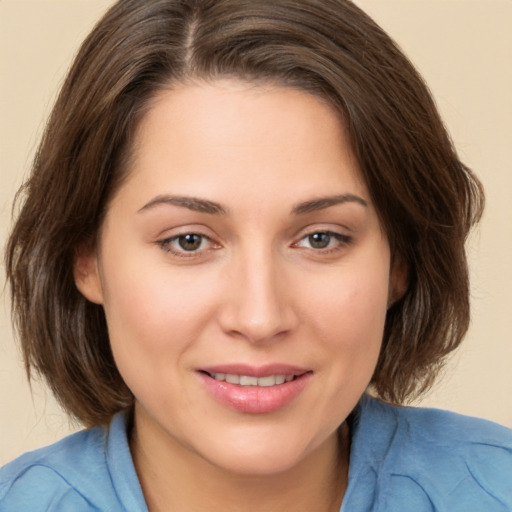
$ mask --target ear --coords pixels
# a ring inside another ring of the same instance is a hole
[[[409,285],[409,270],[407,265],[400,256],[396,255],[392,258],[388,297],[388,309],[396,302],[400,300],[405,294]]]
[[[96,250],[90,248],[80,247],[75,252],[73,264],[73,271],[75,283],[78,289],[86,299],[94,303],[99,304],[103,304],[103,293]]]

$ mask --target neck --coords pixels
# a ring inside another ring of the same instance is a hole
[[[313,510],[320,512],[339,512],[348,479],[349,443],[349,430],[345,424],[319,447],[309,454],[295,466],[285,471],[268,475],[251,475],[234,473],[214,465],[177,442],[170,442],[166,433],[146,430],[144,422],[136,419],[131,439],[132,454],[149,512],[166,512],[170,510],[196,512],[207,510],[211,512],[278,512],[309,512]]]

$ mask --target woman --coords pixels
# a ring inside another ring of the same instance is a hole
[[[367,510],[509,510],[512,506],[512,433],[494,424],[449,413],[398,406],[429,388],[444,357],[459,345],[469,323],[468,282],[464,240],[481,213],[484,198],[478,180],[458,159],[421,78],[389,38],[353,4],[336,0],[283,1],[131,0],[116,3],[83,44],[55,106],[24,193],[25,199],[7,247],[7,264],[16,321],[28,367],[44,376],[65,409],[90,429],[17,460],[1,469],[0,510],[228,510],[362,511]]]

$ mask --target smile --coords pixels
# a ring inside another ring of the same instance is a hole
[[[283,384],[292,381],[296,376],[292,374],[290,375],[271,375],[263,377],[258,377],[246,375],[242,375],[221,373],[208,373],[209,376],[217,381],[224,381],[231,384],[235,384],[241,386],[248,386],[269,387]]]
[[[210,396],[217,402],[228,408],[242,413],[255,414],[270,413],[285,408],[299,397],[313,377],[313,371],[305,368],[301,368],[288,365],[275,364],[262,367],[255,367],[244,365],[225,365],[201,369],[197,373]]]

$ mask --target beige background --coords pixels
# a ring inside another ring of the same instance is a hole
[[[443,379],[421,404],[451,409],[464,413],[488,418],[512,427],[512,210],[512,0],[358,0],[359,4],[392,34],[424,75],[432,90],[463,159],[476,170],[486,186],[488,205],[483,222],[470,241],[470,259],[472,275],[473,323],[465,344],[452,360]],[[57,89],[77,47],[95,21],[112,2],[108,0],[0,0],[0,243],[2,250],[10,222],[10,207],[14,194],[26,174],[34,150]],[[21,452],[53,441],[69,431],[71,426],[44,388],[34,384],[32,394],[26,384],[20,357],[14,346],[9,319],[7,294],[3,292],[0,304],[0,465]],[[0,284],[2,288],[4,269],[1,263]]]

